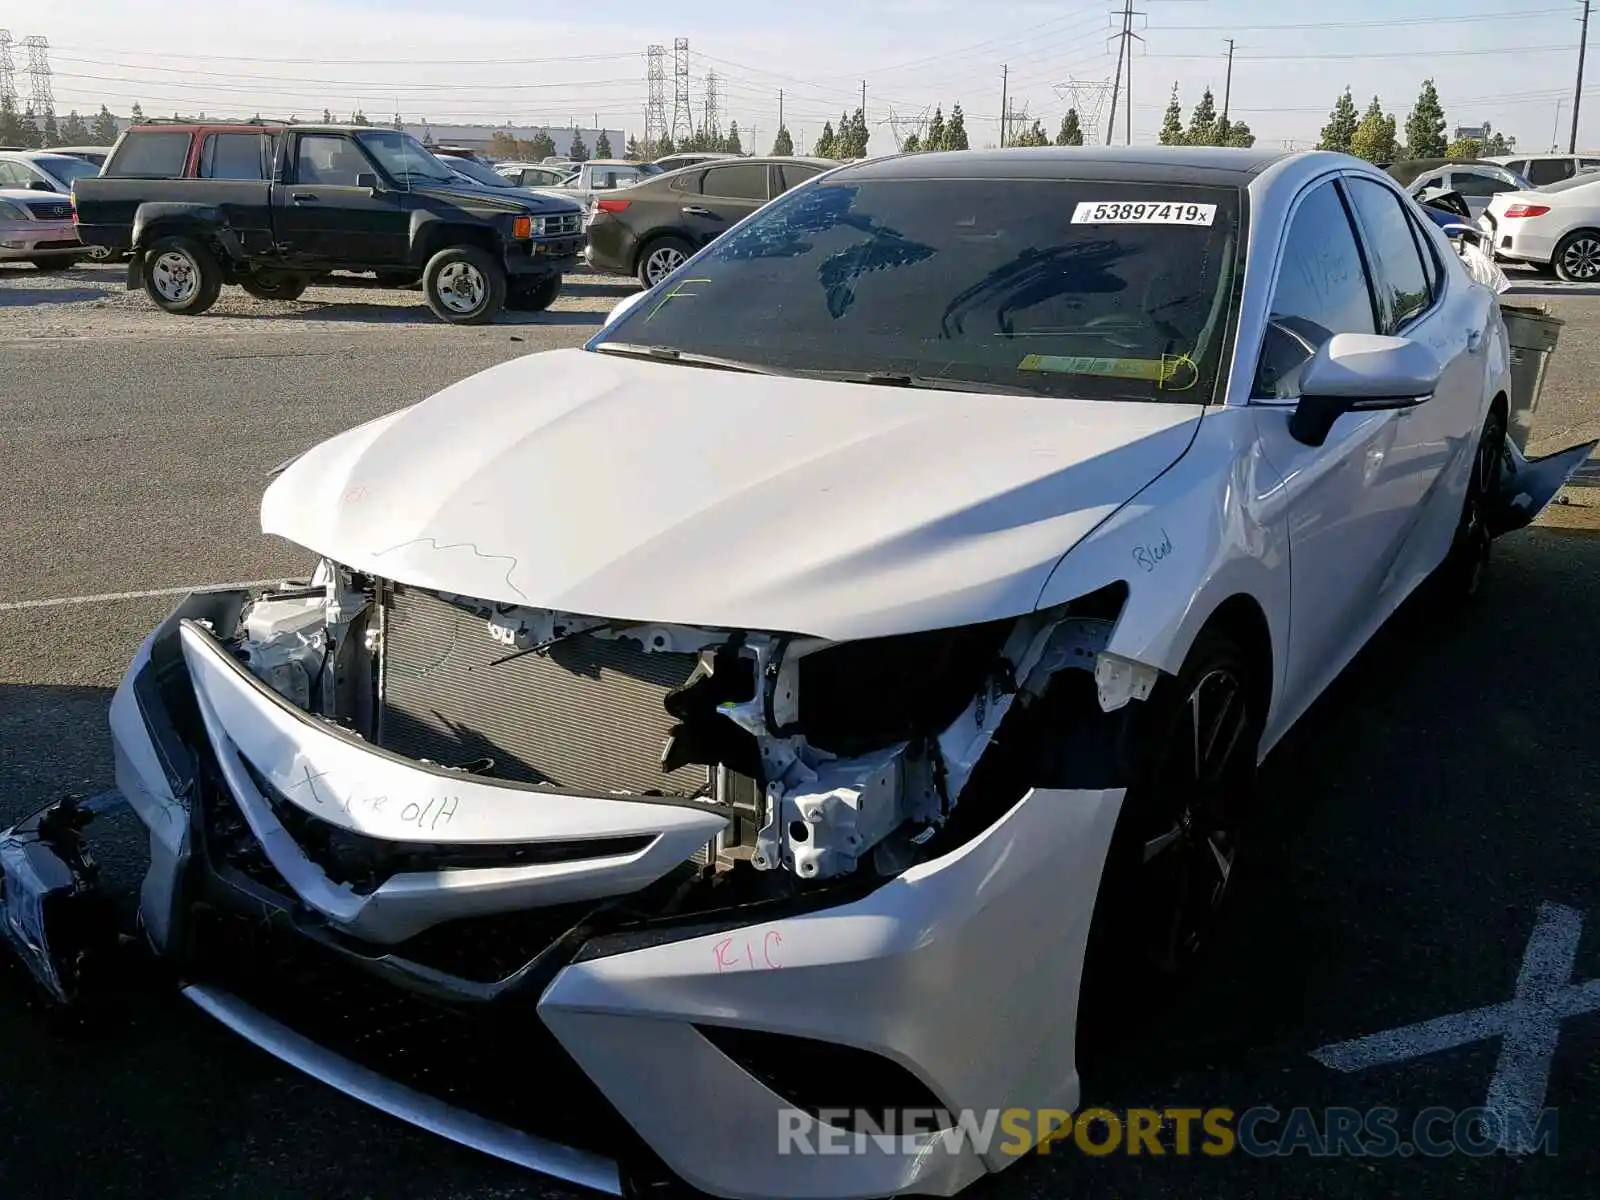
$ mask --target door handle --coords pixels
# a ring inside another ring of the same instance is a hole
[[[704,217],[716,219],[716,214],[710,210],[699,206],[684,206],[680,211],[685,215]]]
[[[313,202],[318,199],[314,194],[297,192],[291,194],[291,200],[297,203],[304,202]]]

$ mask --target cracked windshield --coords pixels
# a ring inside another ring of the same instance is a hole
[[[930,188],[909,179],[819,185],[796,192],[713,246],[693,271],[625,315],[595,347],[603,351],[669,350],[781,373],[860,382],[1071,397],[1208,402],[1213,389],[1239,247],[1238,195],[1234,188],[1029,180],[957,179]]]

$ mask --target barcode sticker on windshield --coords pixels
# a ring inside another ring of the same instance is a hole
[[[1212,204],[1157,202],[1081,202],[1077,206],[1072,219],[1073,224],[1165,224],[1211,226],[1214,221],[1217,206]]]

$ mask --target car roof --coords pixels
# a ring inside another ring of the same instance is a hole
[[[1038,147],[901,154],[847,164],[832,178],[873,179],[900,179],[1077,178],[1102,180],[1177,181],[1245,186],[1251,178],[1292,154],[1284,151],[1210,147],[1140,146],[1136,147]]]

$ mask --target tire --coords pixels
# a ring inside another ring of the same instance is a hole
[[[440,319],[452,324],[473,325],[491,323],[506,303],[507,280],[503,265],[483,249],[469,244],[442,249],[430,259],[423,274],[423,289],[428,306]]]
[[[1558,277],[1564,282],[1587,283],[1600,282],[1600,230],[1580,229],[1569,234],[1558,243],[1552,259],[1552,265]]]
[[[93,262],[102,263],[111,261],[117,256],[117,252],[106,246],[93,246],[89,248],[87,257]]]
[[[299,298],[308,288],[310,282],[303,277],[293,276],[266,277],[258,276],[245,276],[238,281],[241,288],[250,295],[259,299],[268,300],[293,301]]]
[[[207,248],[191,238],[175,236],[157,239],[146,251],[143,274],[145,289],[152,302],[167,312],[179,315],[199,315],[214,305],[222,288],[222,271],[215,258]]]
[[[562,292],[563,278],[558,274],[552,274],[531,282],[513,285],[508,295],[507,307],[518,311],[546,311]]]
[[[72,269],[76,264],[76,260],[69,258],[44,258],[29,260],[34,268],[42,272],[56,273]]]
[[[1228,630],[1212,625],[1201,631],[1177,676],[1160,678],[1148,699],[1109,715],[1099,714],[1093,701],[1077,707],[1094,715],[1087,728],[1068,729],[1060,747],[1062,767],[1076,775],[1086,768],[1099,777],[1074,785],[1127,788],[1102,874],[1087,945],[1079,1019],[1080,1057],[1095,1058],[1175,992],[1204,958],[1216,927],[1238,855],[1241,829],[1253,807],[1257,758],[1268,692],[1255,661]]]
[[[1452,544],[1433,581],[1439,600],[1444,604],[1464,605],[1477,596],[1488,569],[1493,542],[1490,523],[1493,503],[1498,492],[1505,460],[1506,419],[1497,409],[1492,409],[1481,431],[1462,512]]]
[[[641,284],[647,289],[652,287],[694,253],[694,248],[678,237],[664,236],[651,241],[641,250],[636,269],[636,274]]]

